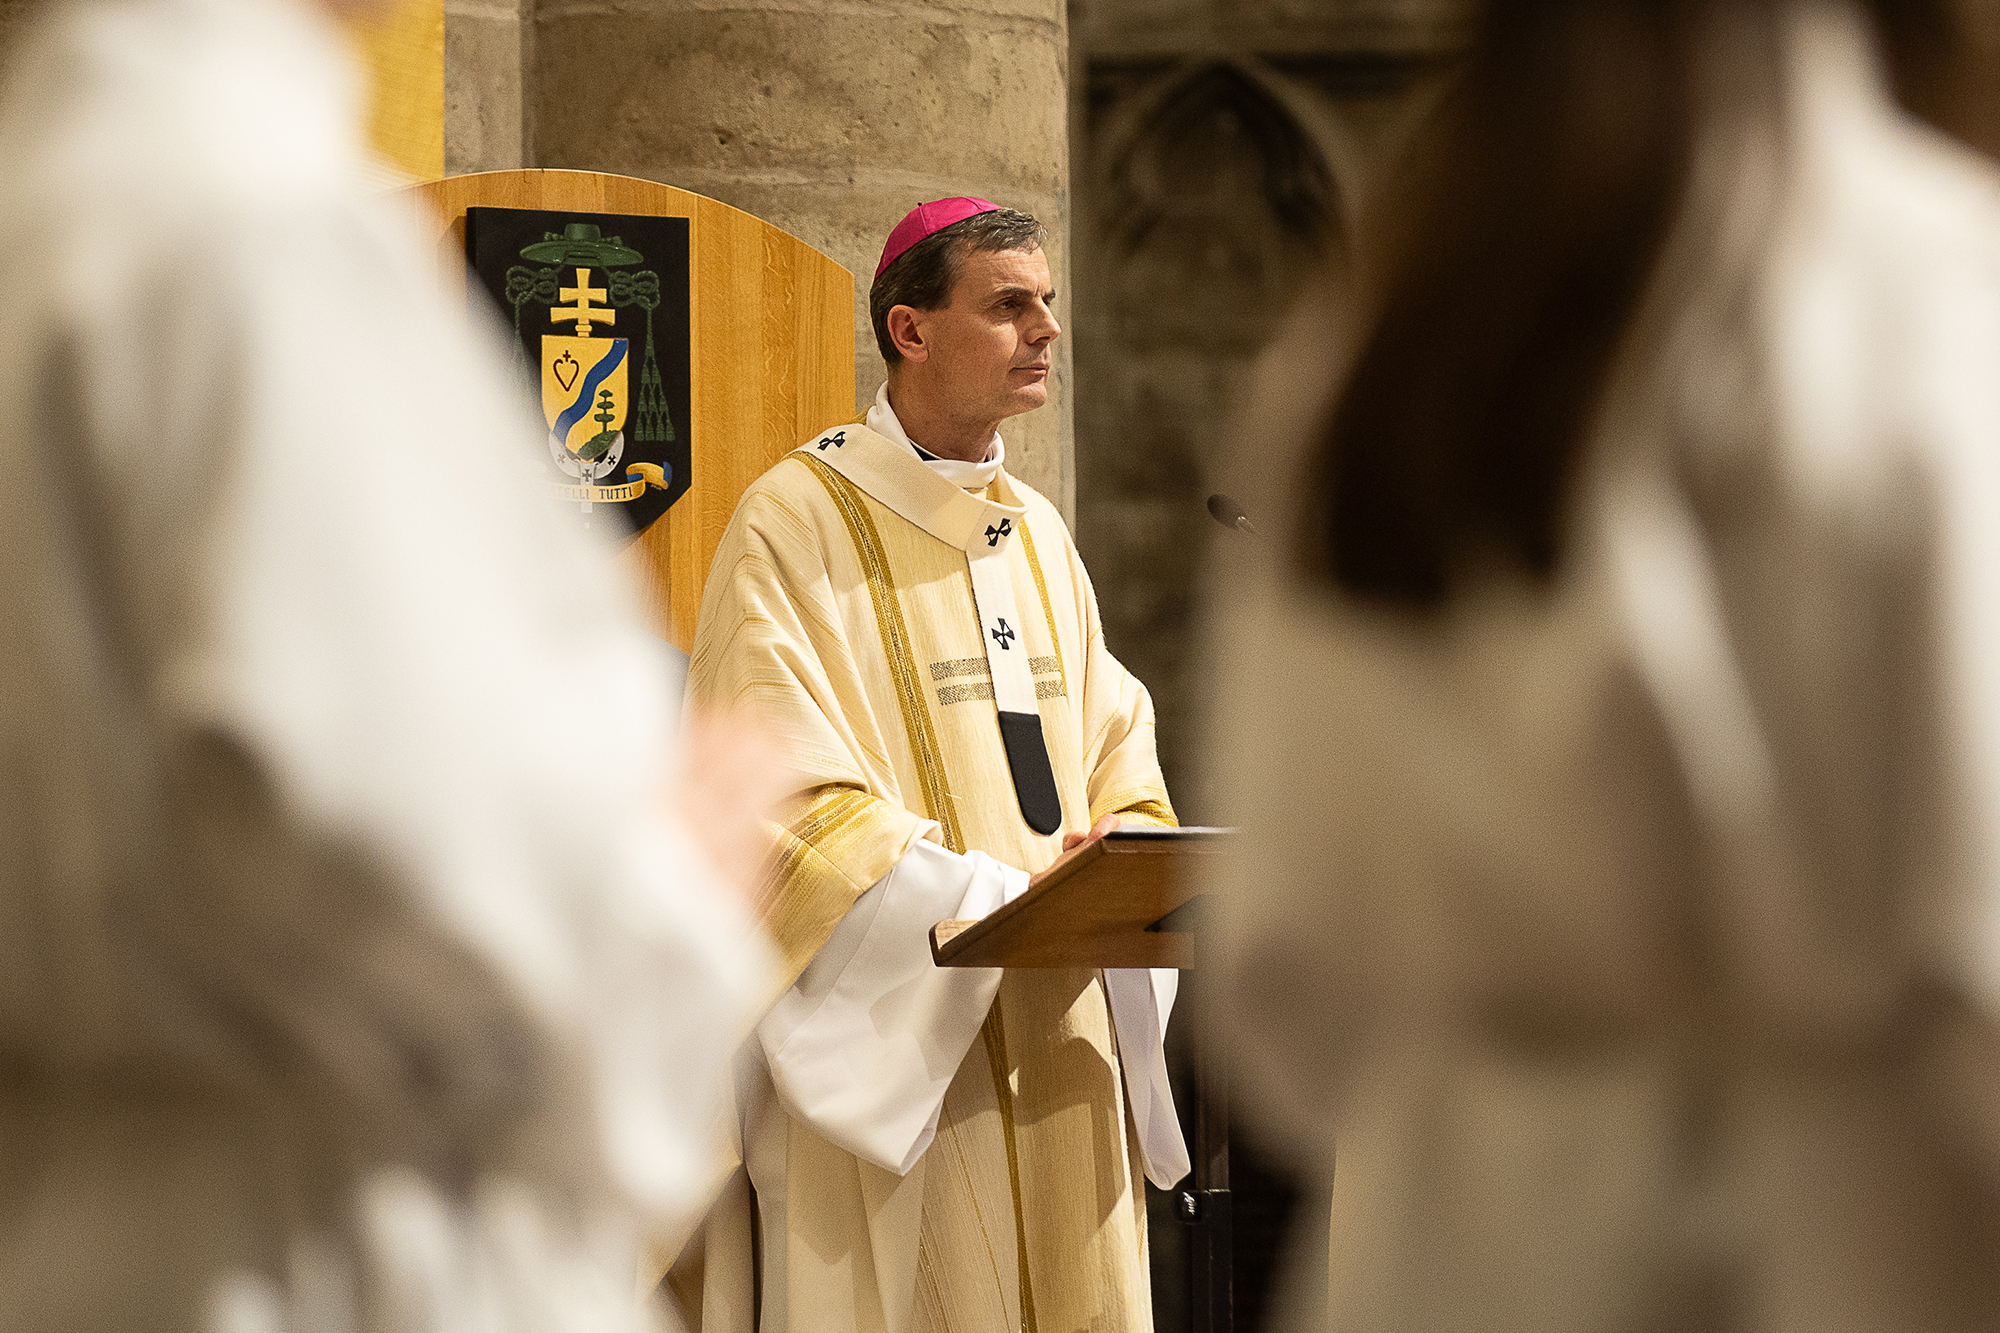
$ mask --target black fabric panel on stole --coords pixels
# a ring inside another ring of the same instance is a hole
[[[1036,834],[1047,835],[1056,832],[1063,824],[1060,800],[1044,738],[1041,718],[1036,714],[1022,714],[1003,710],[998,712],[999,722],[1019,804],[1026,823]]]

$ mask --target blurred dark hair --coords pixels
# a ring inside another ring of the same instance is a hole
[[[1949,0],[1872,0],[1870,8],[1892,78],[1907,101],[1910,90],[1921,96],[1936,92],[1924,76],[1949,63],[1964,36],[1959,6]]]
[[[1892,84],[1905,108],[1988,155],[2000,156],[2000,67],[1996,67],[1992,35],[1964,0],[1872,0],[1871,7]]]
[[[871,286],[869,302],[872,325],[880,354],[891,367],[903,360],[888,333],[888,314],[897,304],[921,310],[933,310],[947,306],[966,257],[972,253],[1041,248],[1047,237],[1046,227],[1031,215],[1013,209],[997,209],[970,216],[943,228],[920,241],[898,256]]]
[[[1476,564],[1508,563],[1545,580],[1562,556],[1565,500],[1615,357],[1658,262],[1686,191],[1701,111],[1716,85],[1712,55],[1726,46],[1729,94],[1764,100],[1779,90],[1778,0],[1491,0],[1472,51],[1426,136],[1399,213],[1400,244],[1386,266],[1380,313],[1307,465],[1301,557],[1307,573],[1359,597],[1419,608],[1440,606]]]

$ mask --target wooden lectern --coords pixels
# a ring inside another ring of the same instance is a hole
[[[1200,860],[1216,851],[1224,830],[1134,828],[1117,832],[1062,856],[1028,892],[978,921],[943,920],[932,929],[932,952],[939,967],[1194,967],[1199,960]],[[1230,1333],[1232,1325],[1231,1259],[1232,1225],[1228,1173],[1228,1105],[1226,1071],[1214,1048],[1216,988],[1203,990],[1209,1012],[1197,1015],[1195,1054],[1197,1093],[1192,1188],[1176,1191],[1176,1216],[1194,1231],[1191,1314],[1195,1333]]]

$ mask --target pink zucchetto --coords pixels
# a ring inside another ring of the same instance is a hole
[[[902,219],[889,235],[875,275],[877,280],[894,261],[913,246],[944,228],[976,215],[1000,210],[1001,206],[986,200],[972,197],[951,197],[920,204]]]

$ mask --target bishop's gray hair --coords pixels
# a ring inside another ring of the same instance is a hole
[[[979,213],[943,228],[915,244],[895,259],[872,285],[868,302],[877,346],[886,363],[893,366],[903,360],[888,332],[888,314],[898,304],[925,311],[945,308],[969,254],[1042,248],[1048,235],[1046,227],[1031,215],[1010,208]]]

